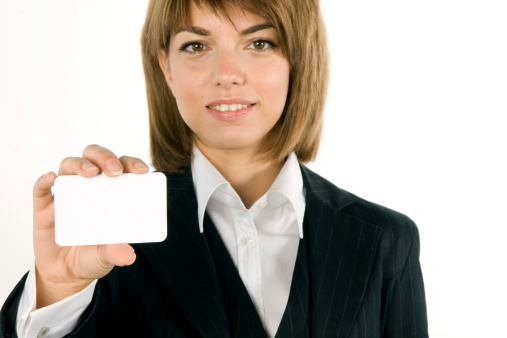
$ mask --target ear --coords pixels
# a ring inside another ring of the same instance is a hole
[[[169,61],[166,52],[162,50],[160,50],[158,54],[158,57],[159,65],[161,69],[164,74],[166,81],[171,90],[172,90],[173,81],[172,80],[172,76],[169,64]]]

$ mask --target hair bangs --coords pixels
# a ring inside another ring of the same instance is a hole
[[[190,165],[194,137],[193,133],[183,120],[179,112],[175,98],[168,86],[158,60],[161,50],[167,55],[171,36],[181,29],[192,25],[191,18],[192,6],[209,11],[232,24],[237,9],[247,11],[265,18],[277,30],[280,41],[279,46],[290,64],[290,77],[286,103],[279,122],[269,134],[270,143],[265,149],[266,158],[282,161],[292,152],[296,153],[298,160],[304,163],[313,160],[317,154],[322,128],[323,114],[329,75],[329,60],[326,34],[318,0],[150,0],[141,38],[141,43],[150,122],[150,144],[152,163],[157,170],[175,172],[183,170]]]

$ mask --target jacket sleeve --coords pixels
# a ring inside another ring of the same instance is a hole
[[[383,298],[388,300],[385,310],[386,318],[382,338],[421,338],[428,337],[428,327],[424,287],[422,273],[419,260],[420,245],[418,229],[412,222],[413,226],[412,239],[406,260],[403,269],[392,277],[385,283],[384,294]]]
[[[139,308],[136,296],[136,292],[133,288],[124,271],[126,268],[115,267],[108,275],[99,280],[96,285],[92,301],[81,318],[80,322],[74,331],[64,337],[80,338],[95,337],[139,337],[143,336],[140,320]]]
[[[28,273],[26,273],[20,281],[15,287],[4,303],[0,312],[0,338],[6,338],[17,337],[16,330],[16,322],[17,312],[20,300]]]
[[[75,330],[64,337],[79,337],[98,337],[123,336],[142,336],[138,321],[139,316],[133,291],[130,284],[126,282],[122,276],[121,268],[114,268],[109,275],[98,282],[95,288],[92,300],[81,317]],[[16,320],[18,307],[28,273],[21,280],[11,293],[5,302],[0,313],[0,338],[13,338],[18,337],[16,330]],[[128,327],[119,323],[119,318],[124,323],[129,323]]]

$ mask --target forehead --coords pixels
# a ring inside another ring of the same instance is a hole
[[[269,20],[250,11],[233,5],[227,4],[222,8],[215,8],[206,4],[196,5],[193,1],[186,13],[186,17],[177,25],[173,31],[173,34],[187,30],[188,27],[201,27],[213,30],[213,28],[219,28],[224,25],[229,25],[234,27],[239,32],[255,25],[264,24],[268,24],[273,27]]]

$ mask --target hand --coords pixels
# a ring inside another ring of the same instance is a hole
[[[114,266],[124,266],[132,264],[136,257],[134,250],[129,244],[122,244],[64,247],[58,246],[55,241],[54,208],[54,200],[51,190],[57,176],[54,172],[50,172],[42,176],[36,181],[33,192],[34,208],[33,216],[34,220],[33,239],[34,243],[36,283],[37,291],[37,308],[41,308],[59,301],[84,289],[94,280],[103,277],[109,273]],[[101,173],[110,177],[119,176],[124,172],[128,173],[143,174],[148,173],[149,168],[143,161],[137,158],[123,156],[118,158],[109,150],[97,145],[89,145],[85,149],[81,158],[77,157],[66,158],[61,162],[58,175],[78,175],[89,178]]]

